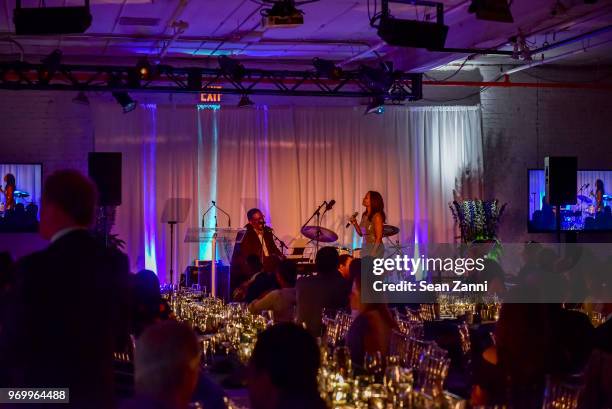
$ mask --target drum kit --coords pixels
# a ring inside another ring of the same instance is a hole
[[[317,245],[320,243],[333,243],[338,241],[338,235],[332,230],[327,228],[314,225],[309,225],[301,227],[301,234]],[[396,235],[400,232],[399,228],[393,225],[385,224],[383,227],[383,238],[389,238]],[[348,254],[354,257],[359,257],[360,248],[350,249],[346,247],[338,246],[336,248],[339,254]]]
[[[15,190],[13,194],[16,203],[22,203],[27,204],[25,200],[22,200],[29,197],[31,196],[28,192],[17,190]],[[0,203],[0,214],[3,214],[5,210],[6,204],[4,203]]]
[[[562,229],[567,230],[583,230],[585,226],[585,219],[589,217],[595,218],[597,214],[597,208],[593,198],[579,193],[577,196],[577,204],[570,210],[561,210],[562,223]],[[604,206],[612,206],[612,195],[603,195]]]

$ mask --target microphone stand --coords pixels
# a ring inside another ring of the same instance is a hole
[[[201,227],[204,228],[205,226],[205,218],[206,216],[215,206],[211,204],[202,216],[201,223]],[[216,228],[216,224],[215,222],[215,226]]]
[[[316,246],[315,255],[318,253],[319,243],[319,237],[321,233],[320,228],[320,223],[321,215],[320,210],[325,206],[327,206],[327,201],[323,201],[323,202],[315,211],[311,216],[304,224],[301,229],[302,230],[316,215],[316,224],[317,228],[315,242]],[[326,209],[324,213],[323,214],[328,210]]]
[[[212,205],[211,207],[214,207],[220,211],[227,216],[228,220],[228,227],[231,227],[231,217],[228,213],[218,206],[216,205],[216,201],[211,201]]]
[[[285,255],[285,250],[288,250],[288,246],[274,233],[273,229],[267,226],[263,228],[266,229],[272,234],[272,235],[275,240],[280,244],[281,248],[281,252],[284,257]]]

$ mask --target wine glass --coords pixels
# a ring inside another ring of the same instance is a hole
[[[346,379],[351,377],[352,373],[352,362],[350,356],[350,351],[348,347],[345,346],[335,347],[334,354],[334,365],[336,370],[342,377]]]
[[[381,351],[377,351],[373,353],[366,352],[364,358],[364,369],[368,375],[372,376],[375,380],[379,380],[382,374],[383,369],[382,356]]]

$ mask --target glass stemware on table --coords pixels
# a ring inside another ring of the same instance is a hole
[[[363,371],[355,373],[349,349],[344,344],[344,339],[352,322],[351,314],[325,310],[323,314],[324,333],[320,343],[322,364],[319,374],[319,387],[321,395],[331,408],[356,409],[369,408],[459,408],[465,402],[442,390],[450,362],[445,352],[434,343],[423,340],[423,321],[418,314],[398,317],[399,330],[394,332],[389,356],[385,357],[379,352],[364,355]],[[211,365],[220,356],[232,354],[246,364],[252,352],[258,333],[274,322],[270,314],[255,315],[250,313],[245,304],[227,303],[196,289],[172,290],[169,301],[179,320],[187,322],[201,334],[203,365]]]
[[[438,347],[434,342],[423,340],[423,321],[417,316],[397,316],[399,329],[393,331],[389,355],[384,358],[380,351],[365,354],[362,368],[354,368],[350,359],[350,352],[343,342],[351,320],[350,315],[340,312],[324,311],[322,315],[324,326],[323,336],[320,340],[322,366],[319,375],[319,383],[321,395],[331,408],[345,409],[432,408],[458,408],[465,407],[465,401],[444,391],[443,386],[450,364],[446,351]]]

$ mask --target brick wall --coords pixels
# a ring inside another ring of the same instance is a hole
[[[529,195],[527,177],[527,168],[543,168],[544,156],[578,156],[578,168],[593,168],[612,169],[612,133],[610,129],[612,108],[611,91],[568,89],[506,88],[490,88],[481,93],[484,143],[485,195],[509,203],[500,234],[505,241],[523,241],[528,240],[549,241],[554,239],[553,235],[527,234],[526,223],[529,210]],[[585,73],[560,73],[550,69],[530,70],[545,78],[567,81],[585,81]],[[599,241],[612,239],[611,235],[581,234],[579,241]],[[513,82],[538,82],[533,76],[517,74],[512,76]],[[498,74],[498,70],[494,73],[484,73],[485,77]]]

